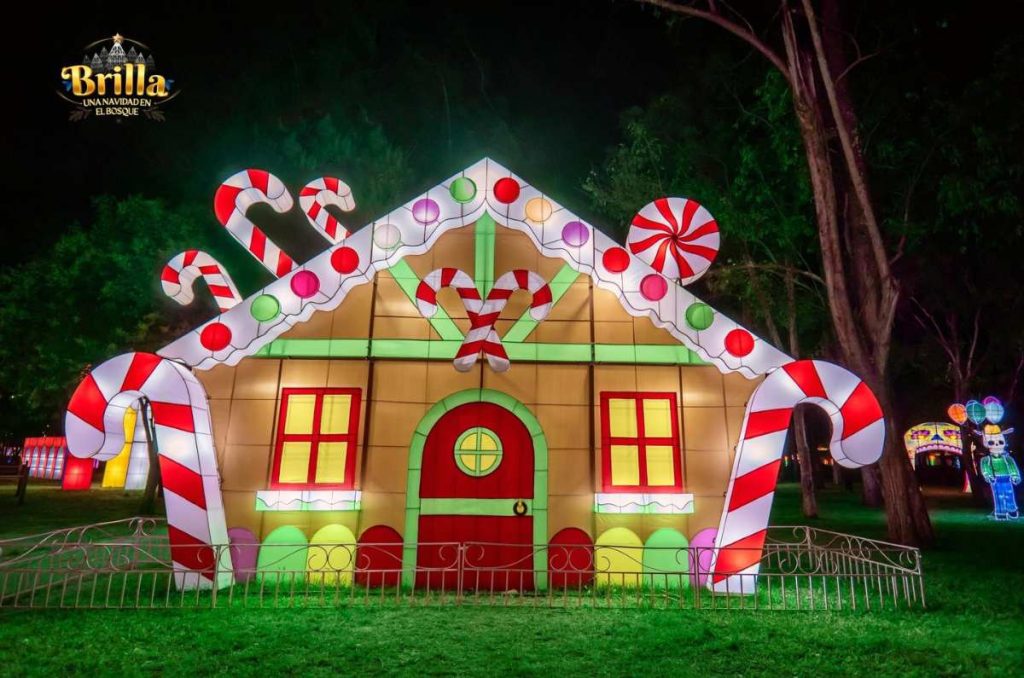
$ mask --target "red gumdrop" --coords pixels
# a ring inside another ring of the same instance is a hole
[[[338,273],[346,274],[353,272],[359,266],[359,256],[355,249],[348,247],[341,247],[333,252],[331,256],[331,264]]]
[[[620,273],[628,268],[630,261],[630,257],[628,253],[625,249],[619,247],[615,247],[608,250],[603,254],[602,261],[605,268],[612,273]]]
[[[501,202],[507,204],[514,202],[520,196],[520,186],[518,182],[511,178],[501,178],[494,185],[493,191],[496,199]]]
[[[219,322],[214,322],[204,328],[201,333],[200,337],[200,341],[203,346],[209,350],[216,351],[226,348],[230,343],[232,336],[232,332],[228,326]]]
[[[743,357],[749,355],[752,351],[754,347],[754,340],[751,334],[745,330],[739,329],[734,329],[727,334],[725,338],[725,348],[731,354],[737,357]]]

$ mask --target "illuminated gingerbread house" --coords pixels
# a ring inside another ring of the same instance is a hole
[[[797,402],[816,402],[833,416],[833,456],[849,467],[871,462],[879,455],[885,428],[877,402],[861,381],[842,368],[817,361],[795,361],[701,301],[683,286],[706,270],[718,248],[718,227],[703,206],[683,198],[658,199],[637,213],[625,248],[498,163],[485,159],[350,235],[324,206],[354,207],[348,187],[336,179],[320,179],[301,190],[299,205],[332,246],[300,267],[273,245],[245,215],[255,201],[284,212],[293,205],[285,187],[269,173],[249,169],[224,182],[214,200],[218,219],[279,279],[243,300],[221,267],[201,252],[183,252],[164,272],[165,290],[189,302],[193,280],[203,276],[224,312],[152,356],[130,353],[96,368],[69,404],[67,426],[73,452],[82,456],[126,454],[123,420],[147,394],[159,446],[173,547],[233,542],[270,546],[296,542],[392,544],[406,577],[441,561],[441,544],[492,543],[490,568],[527,566],[516,587],[540,587],[560,581],[547,562],[549,544],[617,547],[617,571],[657,567],[654,547],[686,547],[689,542],[733,548],[734,556],[717,555],[715,583],[757,569],[791,410]],[[202,558],[180,555],[175,564],[212,581]],[[141,416],[133,444],[144,444]]]

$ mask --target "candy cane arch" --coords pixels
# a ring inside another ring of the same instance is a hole
[[[720,236],[717,223],[710,213],[696,201],[685,198],[660,198],[644,206],[633,218],[627,237],[627,245],[632,253],[670,279],[680,279],[682,284],[689,284],[703,275],[715,258],[720,247]]]
[[[230,276],[219,262],[207,253],[197,250],[188,250],[173,257],[165,266],[161,274],[162,287],[165,294],[181,305],[189,305],[194,299],[194,284],[197,279],[202,278],[217,303],[220,312],[227,311],[242,301],[241,297]]]
[[[277,177],[263,170],[248,169],[237,173],[222,183],[215,193],[214,208],[217,219],[239,243],[268,270],[278,278],[294,270],[295,262],[273,242],[246,215],[248,208],[257,203],[269,204],[279,214],[292,209],[293,201],[285,186]]]
[[[848,468],[856,468],[876,462],[881,457],[885,439],[885,424],[881,408],[875,396],[865,383],[845,368],[824,361],[800,360],[785,365],[769,374],[750,397],[741,431],[732,474],[716,539],[716,558],[712,565],[711,589],[718,593],[754,593],[773,498],[793,409],[800,403],[815,403],[830,416],[832,424],[831,455],[836,462]]]
[[[232,575],[227,533],[207,399],[203,387],[191,372],[182,365],[149,353],[128,353],[106,361],[91,371],[76,389],[69,403],[65,420],[65,429],[69,451],[76,457],[109,460],[118,454],[125,444],[124,420],[129,408],[138,411],[142,406],[142,398],[147,397],[151,428],[154,432],[166,505],[168,532],[176,584],[181,590],[231,585]],[[139,417],[132,444],[145,444],[146,423]]]
[[[346,212],[352,212],[356,206],[350,187],[344,182],[334,177],[322,177],[312,181],[302,188],[299,194],[300,207],[312,226],[331,244],[337,244],[349,236],[349,231],[326,209],[326,205],[333,205]]]
[[[542,277],[531,271],[519,269],[508,272],[497,279],[486,300],[482,302],[478,291],[472,279],[460,269],[444,268],[433,271],[424,278],[417,289],[417,304],[421,313],[428,318],[435,314],[437,307],[436,297],[441,288],[452,287],[457,291],[467,311],[471,326],[453,362],[456,369],[465,372],[473,368],[482,352],[493,371],[502,372],[510,368],[509,358],[495,329],[496,323],[510,296],[517,290],[527,290],[532,296],[530,314],[536,320],[542,320],[547,317],[552,305],[552,296],[549,287]]]

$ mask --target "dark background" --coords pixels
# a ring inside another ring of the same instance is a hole
[[[356,227],[486,155],[496,158],[576,211],[621,236],[624,224],[602,212],[582,186],[623,139],[623,119],[667,92],[689,102],[696,114],[678,124],[710,127],[736,116],[768,72],[766,62],[730,35],[703,22],[673,18],[625,0],[557,2],[475,2],[187,3],[88,3],[21,6],[30,19],[9,23],[4,87],[7,130],[2,139],[7,206],[0,250],[0,267],[9,272],[28,262],[51,256],[51,249],[75,223],[89,229],[99,195],[119,200],[135,195],[205,211],[210,248],[226,259],[244,297],[269,280],[263,270],[237,248],[212,217],[212,194],[223,179],[243,167],[268,168],[293,188],[325,173],[349,180],[360,204],[350,223]],[[966,117],[948,136],[930,135],[936,147],[962,141],[964,130],[985,129],[998,140],[1008,120],[1020,120],[1020,92],[1008,87],[981,88],[975,99],[956,99],[1006,61],[1007,50],[1020,55],[1019,3],[938,2],[850,2],[849,27],[866,50],[880,52],[858,71],[856,85],[867,139],[929,137],[932,101],[949,102]],[[165,108],[166,121],[94,119],[68,121],[69,106],[58,97],[60,66],[79,62],[85,45],[117,33],[149,45],[160,73],[174,79],[181,94]],[[956,233],[947,227],[906,257],[899,269],[909,290],[925,286],[932,298],[965,296],[954,277],[935,283],[933,267],[968,266],[981,281],[989,265],[1001,275],[992,287],[969,292],[985,309],[986,345],[1019,342],[1019,322],[1008,323],[999,314],[1020,300],[1012,272],[1022,254],[1020,224],[1009,220]],[[327,116],[341,129],[376,130],[405,157],[398,195],[374,194],[375,179],[353,153],[309,167],[281,161],[282,138]],[[914,357],[895,356],[893,371],[907,416],[940,417],[948,400],[943,356],[909,317],[903,312],[895,337]],[[287,249],[309,254],[324,246],[293,218],[267,213],[265,230]],[[995,378],[1012,368],[1013,350],[992,360],[978,396],[1006,387]],[[914,170],[876,157],[874,190],[884,203],[889,170],[898,176]],[[769,25],[777,3],[735,3],[756,25]],[[710,301],[761,329],[734,301],[712,297]],[[127,247],[138,234],[127,227],[110,247]],[[1008,135],[1009,153],[1021,159],[1020,136]],[[158,295],[154,277],[151,284],[124,293]],[[54,314],[44,295],[31,313]],[[18,408],[5,403],[4,421],[18,419]],[[1011,197],[1022,179],[1014,168],[1008,193]],[[154,273],[167,256],[153,253]],[[182,312],[161,299],[164,314]],[[68,334],[88,331],[67,325]],[[18,388],[0,385],[0,395]],[[730,224],[721,224],[727,242]]]

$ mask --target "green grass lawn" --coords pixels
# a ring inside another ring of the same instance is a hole
[[[1024,523],[993,523],[961,496],[949,493],[931,498],[939,542],[924,555],[928,609],[923,611],[868,613],[697,611],[609,609],[397,608],[164,610],[160,611],[0,611],[0,675],[79,673],[285,675],[292,672],[353,675],[392,673],[415,675],[692,675],[831,674],[866,676],[911,675],[1020,675],[1024,670]],[[0,497],[0,537],[134,514],[139,495],[119,492],[63,493],[32,487],[25,507],[16,507],[5,492]],[[857,496],[829,490],[820,499],[822,515],[815,526],[872,537],[885,537],[882,513],[860,507]],[[773,524],[801,524],[798,489],[785,485],[777,495]]]

